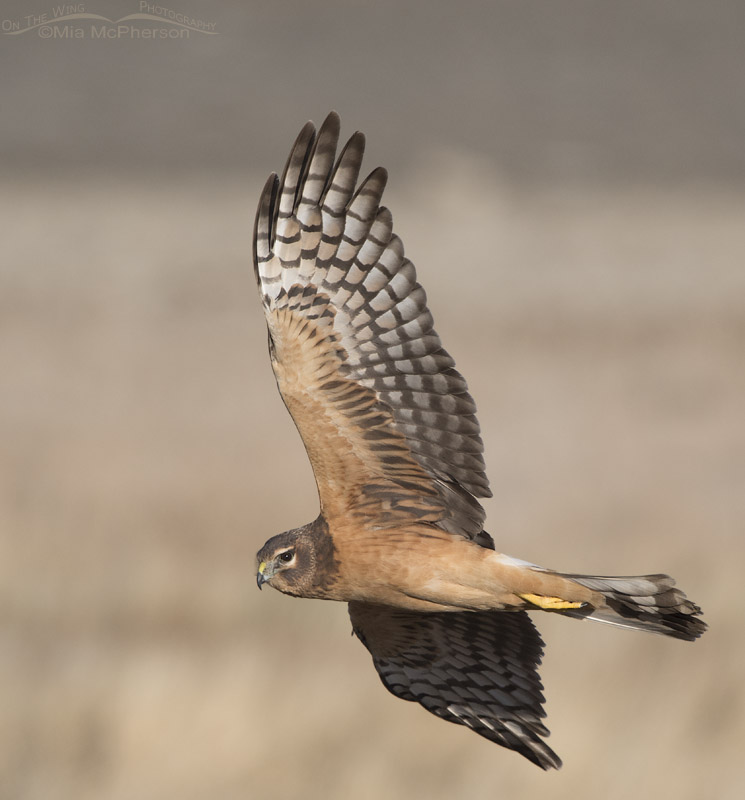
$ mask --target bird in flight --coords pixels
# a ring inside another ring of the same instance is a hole
[[[517,752],[544,769],[558,768],[562,761],[546,743],[542,688],[538,672],[544,645],[527,612],[541,610],[694,640],[706,630],[700,611],[665,575],[602,577],[557,572],[497,552],[492,538],[484,529],[485,512],[477,499],[490,496],[475,405],[464,380],[436,334],[424,291],[392,225],[391,212],[380,204],[388,173],[377,167],[358,185],[365,139],[356,131],[336,158],[340,120],[332,111],[317,132],[310,121],[301,129],[280,179],[272,173],[261,194],[254,230],[254,263],[268,328],[270,358],[281,395],[300,433],[313,469],[321,505],[317,520],[270,538],[257,553],[259,589],[265,583],[291,596],[347,601],[353,630],[371,654],[382,682],[392,693]]]

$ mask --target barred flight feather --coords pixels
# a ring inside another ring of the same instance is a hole
[[[604,595],[606,604],[601,608],[590,608],[567,612],[568,616],[591,619],[617,626],[660,633],[692,642],[706,630],[706,623],[700,619],[701,609],[687,598],[683,592],[676,588],[674,579],[664,574],[620,577],[610,576],[594,576],[560,573],[564,577],[569,577],[578,583]]]
[[[329,455],[312,443],[309,427],[319,421],[307,419],[321,373],[311,375],[297,359],[294,374],[288,374],[289,364],[278,365],[277,341],[287,337],[293,314],[315,321],[322,314],[326,319],[309,341],[333,354],[325,371],[346,383],[345,391],[324,385],[322,416],[331,418],[339,411],[351,412],[333,423],[354,450],[368,453],[356,462],[356,469],[369,473],[352,476],[345,508],[370,509],[371,486],[381,487],[380,475],[395,485],[404,472],[418,481],[417,491],[440,498],[437,511],[429,498],[423,517],[446,530],[473,538],[480,533],[485,515],[476,498],[490,496],[475,405],[465,383],[434,330],[425,291],[417,281],[415,268],[405,256],[402,240],[393,233],[391,213],[379,203],[388,178],[385,169],[377,168],[357,186],[365,143],[362,133],[353,134],[334,165],[339,133],[339,118],[332,112],[317,133],[310,122],[304,126],[293,147],[280,180],[271,175],[264,189],[257,213],[254,242],[255,267],[275,352],[273,362],[280,389],[308,448],[325,512],[330,510]],[[354,411],[365,404],[363,392],[367,392],[380,417],[375,431],[387,444],[372,445]],[[408,501],[398,505],[412,511]]]
[[[543,651],[543,641],[525,612],[420,613],[352,601],[348,606],[354,632],[370,652],[382,682],[391,693],[403,699],[419,703],[430,712],[450,722],[467,726],[483,737],[517,751],[544,769],[561,767],[561,760],[542,739],[550,734],[542,721],[544,717],[542,685],[538,673]]]

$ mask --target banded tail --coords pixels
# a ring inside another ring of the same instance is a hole
[[[689,641],[693,641],[703,634],[708,625],[700,618],[701,609],[687,598],[683,592],[676,588],[674,579],[667,575],[661,574],[641,576],[617,577],[593,576],[559,573],[563,577],[568,578],[585,587],[602,594],[605,599],[605,605],[596,608],[589,606],[562,612],[568,616],[591,619],[617,626],[650,631]]]

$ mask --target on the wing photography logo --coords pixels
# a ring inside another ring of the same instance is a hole
[[[0,28],[4,35],[33,35],[45,39],[188,39],[193,34],[216,35],[216,23],[193,17],[147,0],[138,0],[139,10],[115,20],[89,11],[86,3],[61,4],[51,7],[48,11],[25,15],[15,19],[1,19]]]

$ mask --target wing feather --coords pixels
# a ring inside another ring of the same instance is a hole
[[[435,333],[425,294],[399,237],[393,233],[391,212],[379,204],[388,178],[385,169],[376,168],[358,185],[365,141],[358,131],[350,139],[335,162],[340,120],[332,111],[318,131],[306,123],[293,146],[281,179],[270,175],[260,198],[254,237],[255,268],[269,328],[272,362],[280,392],[301,434],[314,470],[324,516],[333,523],[333,516],[356,514],[374,528],[417,519],[475,539],[482,529],[484,513],[476,498],[490,496],[474,403],[463,379]]]
[[[544,769],[558,768],[562,761],[542,739],[550,734],[542,721],[544,717],[542,685],[538,673],[543,651],[541,638],[525,612],[450,612],[420,613],[357,602],[348,604],[354,632],[370,652],[382,682],[391,693],[406,700],[418,702],[430,712],[448,721],[467,726],[483,737],[518,752]]]

